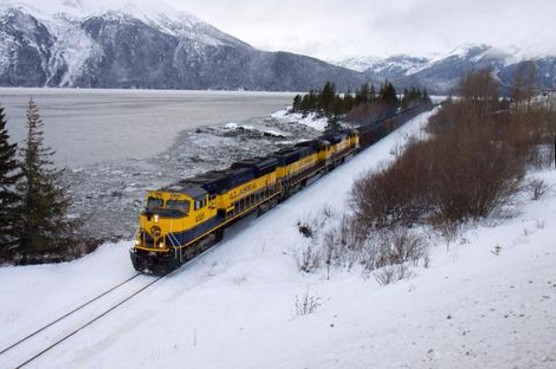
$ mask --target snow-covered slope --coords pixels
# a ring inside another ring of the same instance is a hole
[[[395,83],[396,87],[408,87],[412,85],[426,88],[434,93],[440,94],[451,93],[457,93],[457,86],[462,76],[471,71],[486,68],[492,68],[493,72],[497,74],[503,85],[511,85],[517,63],[523,60],[532,59],[538,70],[537,76],[540,87],[553,88],[556,81],[556,56],[532,56],[523,50],[515,48],[502,49],[486,45],[478,45],[466,44],[456,48],[445,54],[441,54],[428,57],[414,57],[406,55],[397,55],[386,58],[364,57],[356,57],[338,61],[335,64],[365,73],[375,81],[381,82],[386,78]]]
[[[176,36],[194,39],[204,43],[217,45],[228,44],[248,47],[248,45],[218,30],[191,14],[186,12],[174,9],[163,1],[147,0],[137,2],[126,0],[42,0],[38,2],[31,3],[19,0],[0,0],[0,10],[17,9],[53,27],[63,27],[70,23],[79,23],[80,20],[92,17],[103,17],[117,19],[128,17],[139,20],[163,32]],[[69,35],[58,33],[57,38]],[[74,46],[84,46],[79,44]]]
[[[177,11],[163,2],[153,0],[138,2],[126,0],[48,0],[35,3],[28,0],[0,0],[0,85],[27,87],[83,87],[169,89],[231,89],[300,91],[322,86],[327,80],[334,80],[338,86],[356,85],[365,81],[362,74],[334,66],[309,57],[281,52],[272,53],[260,51],[186,12]]]
[[[346,68],[371,74],[388,75],[409,75],[424,68],[430,63],[431,59],[425,58],[414,57],[407,55],[395,55],[386,58],[372,57],[353,57],[341,60],[333,63]]]
[[[392,158],[392,154],[413,132],[418,132],[429,114],[425,113],[257,220],[249,219],[228,232],[223,242],[184,266],[176,273],[31,363],[28,367],[47,368],[73,367],[202,368],[484,368],[496,369],[519,368],[553,369],[556,362],[556,277],[554,273],[556,262],[556,197],[553,192],[539,202],[522,197],[519,215],[500,224],[469,229],[449,244],[439,240],[432,248],[430,269],[418,269],[414,278],[384,287],[354,271],[334,270],[329,281],[323,273],[307,275],[297,271],[295,257],[302,239],[295,224],[298,219],[318,213],[326,203],[334,215],[344,209],[352,181],[364,171]],[[0,349],[23,336],[39,324],[48,322],[134,273],[126,253],[132,242],[109,244],[81,260],[66,264],[0,268],[1,323]],[[316,311],[308,315],[296,315],[296,303],[307,294],[318,302]],[[556,183],[556,174],[551,171],[537,174],[550,184]],[[13,363],[0,356],[0,367],[13,367]]]
[[[521,52],[515,48],[507,51],[487,45],[482,45],[464,44],[444,54],[438,54],[427,57],[417,57],[409,55],[395,55],[384,58],[363,56],[353,57],[331,62],[337,65],[363,72],[376,73],[380,74],[390,70],[397,70],[398,74],[408,76],[414,74],[448,60],[465,60],[471,63],[479,63],[486,60],[498,60],[505,66],[514,64],[520,60],[519,56]]]
[[[177,38],[192,41],[197,51],[205,46],[227,46],[249,48],[250,46],[220,31],[190,14],[182,11],[176,11],[161,1],[144,1],[139,4],[125,0],[103,1],[73,0],[47,0],[31,4],[27,2],[14,0],[1,0],[0,5],[0,13],[4,15],[2,19],[3,30],[0,29],[0,38],[3,42],[6,56],[11,54],[11,58],[0,59],[0,70],[7,70],[10,66],[17,65],[24,56],[13,51],[27,40],[37,38],[37,28],[41,26],[39,37],[49,42],[28,45],[46,53],[42,65],[46,74],[45,86],[73,86],[94,70],[94,66],[101,63],[103,59],[109,57],[105,51],[102,43],[98,42],[83,25],[86,20],[97,19],[106,22],[122,23],[139,21],[156,30]],[[13,36],[21,31],[27,33],[26,37],[19,41]]]
[[[382,63],[386,59],[372,56],[355,56],[338,60],[331,60],[330,62],[339,66],[357,71],[362,72],[366,71],[370,69],[374,69],[374,66],[378,63]]]

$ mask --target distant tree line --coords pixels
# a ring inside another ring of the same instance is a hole
[[[7,122],[4,112],[4,108],[0,107],[0,262],[18,264],[33,264],[54,261],[68,260],[75,253],[77,242],[76,232],[80,221],[68,218],[67,210],[71,203],[67,187],[62,180],[63,170],[55,168],[51,159],[54,151],[43,145],[43,124],[38,107],[34,101],[30,99],[27,110],[27,138],[24,146],[19,148],[16,143],[10,143],[6,126]]]
[[[320,90],[310,90],[308,94],[295,96],[292,105],[292,111],[305,115],[312,113],[328,117],[330,122],[336,122],[341,119],[355,123],[361,123],[360,119],[367,120],[395,111],[399,108],[407,108],[416,105],[432,103],[426,90],[415,89],[414,87],[404,90],[403,95],[399,97],[393,84],[386,79],[376,91],[374,84],[363,83],[353,94],[349,89],[346,93],[338,93],[334,83],[328,81]]]

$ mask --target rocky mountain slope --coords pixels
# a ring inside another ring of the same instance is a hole
[[[333,80],[340,88],[357,85],[367,80],[363,74],[326,63],[317,59],[285,52],[266,52],[258,50],[187,13],[179,12],[161,7],[138,7],[124,3],[120,6],[86,8],[77,0],[67,0],[47,9],[36,9],[25,3],[17,2],[0,2],[0,86],[26,86],[105,88],[190,89],[302,90],[321,87],[327,80]]]
[[[512,84],[513,75],[517,65],[523,59],[516,50],[506,51],[486,45],[467,45],[443,55],[428,58],[403,55],[397,55],[386,58],[368,57],[356,57],[329,63],[305,56],[284,52],[267,52],[259,50],[221,31],[188,13],[176,11],[155,0],[145,0],[138,5],[127,0],[46,0],[30,5],[30,0],[0,0],[0,86],[104,88],[270,90],[306,91],[311,88],[320,88],[326,81],[333,80],[339,89],[353,89],[367,81],[379,83],[388,78],[399,88],[412,86],[425,87],[433,94],[455,94],[460,77],[469,71],[486,67],[492,68],[507,91]],[[533,60],[537,68],[537,80],[540,88],[556,88],[556,56],[537,56]]]

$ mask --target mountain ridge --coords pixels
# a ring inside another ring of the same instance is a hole
[[[537,82],[539,89],[553,89],[556,85],[556,55],[540,55],[527,59],[522,56],[526,54],[518,49],[506,50],[483,44],[476,45],[468,44],[453,50],[445,54],[428,57],[418,57],[406,55],[396,55],[383,58],[371,56],[362,56],[330,61],[332,63],[350,69],[359,71],[375,79],[387,79],[393,82],[396,86],[406,87],[413,85],[427,88],[432,93],[456,93],[461,77],[470,71],[490,67],[502,84],[503,92],[507,93],[508,87],[512,85],[513,73],[521,61],[532,61],[537,69]]]
[[[99,12],[90,12],[79,15],[62,12],[47,13],[17,1],[18,6],[9,6],[15,2],[11,1],[0,7],[0,70],[0,86],[47,87],[181,89],[214,89],[279,90],[300,91],[321,87],[328,80],[334,81],[340,89],[364,83],[369,78],[360,73],[328,64],[315,58],[284,52],[269,52],[258,50],[246,43],[184,12],[176,12],[169,15],[163,12],[147,14],[138,10],[130,12],[110,9]]]
[[[354,90],[364,82],[379,84],[388,78],[399,90],[412,86],[423,88],[434,94],[456,94],[461,77],[472,70],[491,67],[503,86],[511,85],[514,71],[524,51],[499,49],[488,45],[464,45],[445,54],[426,57],[395,55],[383,58],[365,56],[330,62],[326,62],[311,57],[281,51],[271,52],[259,50],[203,21],[190,13],[171,9],[161,1],[149,0],[138,5],[127,0],[44,0],[31,6],[28,0],[0,0],[0,86],[37,87],[178,89],[268,90],[273,91],[304,91],[321,88],[327,81],[333,81],[339,91]],[[533,60],[537,68],[537,80],[539,88],[554,88],[556,84],[556,56],[537,55]]]

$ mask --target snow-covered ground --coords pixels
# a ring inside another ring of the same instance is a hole
[[[303,114],[299,113],[289,113],[288,109],[284,109],[271,114],[271,117],[281,122],[293,122],[304,125],[319,131],[324,131],[328,124],[328,118],[323,116],[318,118],[317,114],[312,112],[304,116]]]
[[[336,211],[344,209],[352,181],[365,171],[390,158],[410,133],[418,131],[431,113],[425,113],[257,220],[249,218],[228,231],[224,241],[184,266],[180,270],[29,364],[33,368],[154,368],[496,368],[556,368],[556,195],[552,192],[536,202],[524,195],[516,207],[519,214],[496,225],[471,227],[448,245],[440,240],[432,247],[430,268],[416,270],[413,278],[384,287],[357,272],[334,269],[329,281],[323,273],[303,274],[297,270],[295,258],[302,240],[296,226],[296,220],[318,213],[325,205]],[[106,245],[83,259],[66,264],[22,267],[0,268],[1,327],[0,350],[40,325],[48,322],[134,273],[128,258],[129,241]],[[307,315],[297,315],[296,305],[306,294],[316,303],[316,311]],[[556,171],[536,173],[549,184],[556,184]],[[18,363],[6,362],[0,355],[0,367],[11,367]],[[37,344],[36,352],[44,348]]]

